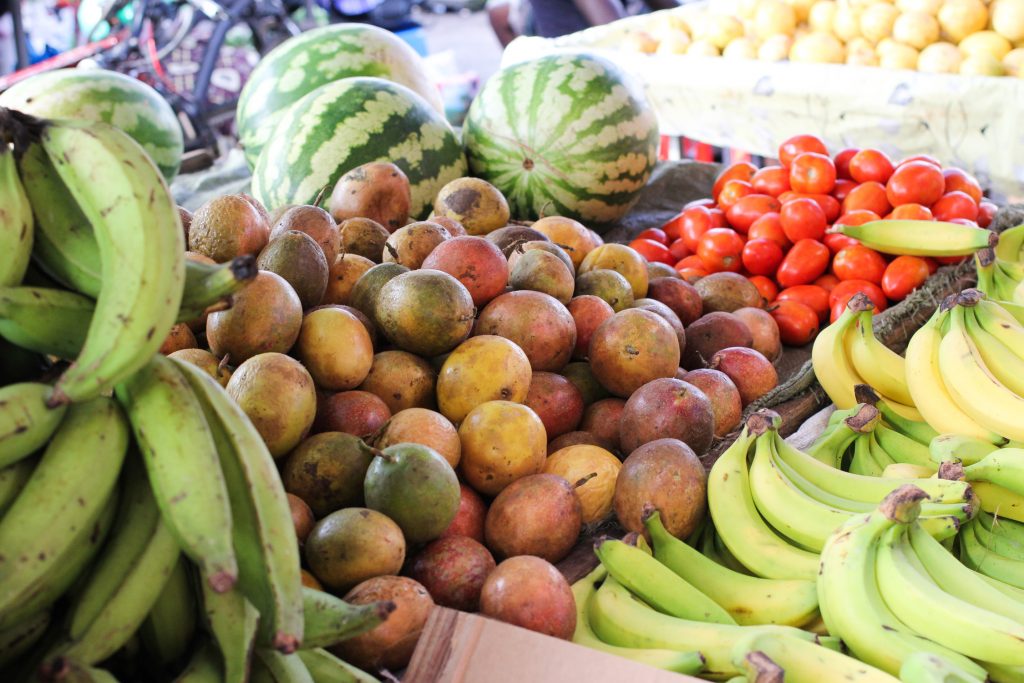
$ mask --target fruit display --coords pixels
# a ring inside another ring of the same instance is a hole
[[[559,215],[598,225],[613,223],[626,214],[650,176],[657,154],[658,124],[646,100],[612,62],[592,55],[561,55],[541,58],[502,70],[485,84],[467,114],[464,138],[471,173],[490,182],[505,195],[514,215],[522,219]]]
[[[741,0],[737,2],[712,2],[697,11],[673,11],[654,14],[641,30],[629,33],[624,44],[627,49],[662,55],[680,54],[769,61],[842,64],[916,70],[920,72],[985,76],[1018,76],[1024,56],[1020,41],[1024,36],[1024,6],[1017,0],[1000,0],[988,3],[977,0],[940,0],[933,2],[863,2],[856,0]]]
[[[406,43],[390,32],[369,24],[347,23],[330,25],[304,32],[284,42],[262,58],[249,76],[240,94],[236,115],[239,141],[245,152],[250,168],[254,167],[262,149],[271,139],[277,122],[292,104],[323,85],[348,77],[378,77],[408,87],[422,97],[435,112],[443,114],[443,104],[438,90],[430,80],[421,59]]]

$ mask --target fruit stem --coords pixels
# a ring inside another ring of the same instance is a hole
[[[872,432],[877,425],[880,419],[880,414],[877,408],[873,405],[869,403],[864,403],[858,408],[857,412],[844,420],[844,423],[852,430],[860,434],[864,434]]]
[[[862,292],[858,292],[851,298],[847,304],[847,309],[857,313],[867,311],[871,311],[875,308],[873,303],[869,297]]]
[[[325,184],[319,191],[311,205],[319,207],[322,201],[324,196],[327,192],[331,184]]]
[[[659,514],[659,512],[655,506],[651,502],[647,502],[642,506],[641,515],[641,521],[646,524],[650,518],[654,516]]]
[[[859,384],[854,387],[855,400],[859,403],[867,404],[873,406],[880,400],[880,396],[869,385],[863,384]]]
[[[256,277],[258,270],[255,257],[251,254],[246,254],[236,257],[231,261],[229,266],[232,273],[238,281],[247,281]]]
[[[938,469],[938,478],[948,480],[962,480],[966,477],[962,462],[958,460],[949,460],[941,462]]]
[[[784,669],[768,657],[768,655],[761,651],[752,651],[747,654],[745,658],[748,663],[755,673],[754,683],[784,683]]]
[[[767,409],[761,409],[749,416],[746,423],[746,427],[750,436],[757,437],[769,431],[777,431],[782,423],[782,418],[777,412]]]
[[[979,265],[984,268],[993,264],[996,259],[995,253],[993,248],[989,247],[978,251],[975,255]]]
[[[888,494],[879,507],[879,511],[889,520],[902,524],[908,524],[916,520],[920,513],[921,501],[930,498],[923,490],[912,484],[906,484]]]
[[[938,309],[940,313],[944,313],[949,311],[957,304],[958,294],[949,294],[940,304],[939,309]]]
[[[957,304],[966,307],[974,307],[986,296],[979,290],[974,288],[970,288],[962,291],[957,298]]]
[[[573,488],[579,488],[590,480],[598,476],[598,472],[591,472],[578,480],[573,484]]]

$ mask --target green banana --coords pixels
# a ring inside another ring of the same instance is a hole
[[[964,467],[964,474],[968,481],[985,481],[1002,487],[1019,495],[1024,495],[1024,449],[1004,448],[992,452],[974,464]]]
[[[1011,539],[1024,546],[1024,524],[1005,518],[995,516],[986,512],[982,511],[977,516],[978,521],[982,527],[991,532]]]
[[[176,565],[180,556],[180,549],[167,524],[160,521],[129,572],[122,577],[119,584],[99,613],[79,636],[66,640],[51,651],[48,661],[63,657],[74,659],[90,665],[103,661],[122,647],[133,635],[153,608]]]
[[[936,470],[937,466],[931,459],[928,445],[921,444],[882,423],[877,426],[873,433],[877,446],[888,454],[889,458],[895,462],[925,466]]]
[[[116,678],[107,670],[93,667],[71,658],[59,657],[45,664],[42,670],[45,680],[58,680],[64,683],[118,683]]]
[[[5,467],[27,457],[46,444],[57,429],[66,413],[62,406],[54,409],[46,407],[52,392],[52,388],[46,384],[27,382],[0,387],[0,467]]]
[[[899,673],[900,679],[903,683],[983,683],[987,680],[967,672],[935,655],[925,652],[911,654],[905,659]]]
[[[885,468],[889,463],[885,461],[880,462],[875,456],[872,448],[873,434],[869,433],[858,436],[853,445],[853,455],[849,467],[849,472],[855,475],[876,478],[881,478]]]
[[[975,525],[974,533],[981,545],[987,549],[1006,558],[1019,561],[1024,563],[1024,544],[1022,544],[1015,539],[1006,537],[1002,535],[993,533],[977,522],[970,522]]]
[[[82,352],[57,381],[51,404],[89,399],[116,385],[144,366],[162,344],[174,322],[181,300],[184,282],[184,239],[177,206],[156,166],[137,142],[115,127],[104,124],[66,121],[45,126],[40,141],[58,174],[90,222],[99,250],[103,284],[97,297],[96,307]]]
[[[817,583],[821,612],[830,634],[840,637],[854,656],[868,664],[894,675],[898,674],[903,661],[913,652],[928,651],[979,675],[984,675],[980,668],[962,655],[915,634],[895,616],[882,598],[876,577],[875,560],[879,540],[889,527],[916,517],[920,501],[928,496],[924,491],[912,485],[906,485],[889,494],[875,512],[854,517],[833,534],[823,549]]]
[[[72,361],[81,351],[92,319],[95,304],[91,299],[67,290],[32,287],[0,287],[0,335],[22,348]]]
[[[695,587],[648,554],[621,541],[603,538],[595,544],[595,553],[613,578],[654,608],[669,615],[685,619],[723,624],[736,624],[735,620],[724,609]]]
[[[342,641],[370,630],[386,620],[395,608],[395,603],[388,601],[382,601],[361,605],[350,604],[328,593],[303,586],[302,591],[303,605],[304,633],[302,645],[303,649],[332,646]]]
[[[977,251],[994,245],[997,236],[987,230],[948,222],[925,220],[878,220],[855,226],[837,225],[829,232],[839,233],[858,240],[867,247],[886,254],[941,257],[970,255]]]
[[[933,463],[940,464],[945,461],[952,460],[960,460],[965,466],[978,462],[981,458],[998,449],[1003,444],[994,444],[988,441],[971,436],[956,434],[943,434],[934,438],[929,445],[929,455]]]
[[[202,606],[207,626],[218,646],[221,654],[223,675],[220,680],[224,683],[244,683],[249,679],[251,658],[255,645],[260,616],[259,612],[237,587],[223,593],[215,593],[207,582],[201,580]]]
[[[302,601],[299,546],[287,499],[274,461],[260,435],[242,410],[219,383],[198,367],[186,362],[171,361],[186,379],[201,407],[213,438],[230,504],[234,550],[238,560],[240,588],[261,613],[260,641],[287,653],[297,649],[303,637]]]
[[[786,683],[816,683],[838,680],[854,683],[899,683],[897,679],[885,672],[846,655],[820,646],[814,643],[777,633],[753,633],[738,640],[732,650],[733,663],[740,668],[751,653],[761,653],[782,669]]]
[[[807,580],[764,579],[735,572],[714,562],[670,534],[661,522],[659,513],[655,510],[645,518],[645,526],[652,539],[656,559],[726,609],[739,625],[776,624],[802,627],[818,615],[816,583]]]
[[[998,233],[999,239],[994,248],[994,257],[1007,261],[1019,261],[1021,258],[1021,249],[1024,244],[1024,225],[1019,225],[1002,231]]]
[[[994,683],[1024,683],[1024,667],[1014,667],[985,662],[980,662],[989,675],[987,681]]]
[[[766,578],[787,579],[811,579],[817,571],[818,555],[792,545],[775,533],[760,516],[752,497],[746,456],[756,436],[766,431],[779,418],[776,414],[765,411],[753,414],[736,440],[718,459],[709,473],[708,486],[708,507],[717,532],[732,555],[755,574]]]
[[[922,421],[911,420],[899,414],[884,400],[878,400],[874,405],[881,414],[884,422],[903,435],[923,445],[929,445],[932,439],[938,436],[938,432],[926,422]]]
[[[272,649],[257,649],[253,661],[251,683],[316,683],[304,663],[297,654],[285,655]]]
[[[156,602],[140,628],[139,633],[143,649],[157,662],[164,665],[171,664],[182,659],[187,652],[195,634],[196,620],[196,607],[186,566],[186,561],[180,557]]]
[[[321,648],[299,650],[296,654],[305,666],[315,683],[380,683],[379,679],[353,666]]]
[[[635,598],[620,584],[610,576],[589,600],[587,617],[594,632],[603,642],[621,647],[666,649],[682,651],[698,651],[705,657],[705,667],[702,676],[720,678],[740,673],[740,669],[732,663],[731,652],[737,641],[748,634],[760,632],[777,632],[814,642],[816,635],[798,629],[782,626],[740,626],[689,621],[663,614],[651,609]]]
[[[226,263],[213,265],[186,260],[185,265],[185,281],[183,294],[176,322],[186,322],[200,317],[211,307],[227,300],[231,295],[240,291],[255,277],[258,271],[254,257],[250,255],[242,255]]]
[[[35,238],[33,248],[33,259],[45,273],[62,285],[93,298],[98,297],[102,284],[100,254],[89,220],[48,157],[41,144],[34,142],[26,147],[18,159],[18,166],[26,193],[31,203],[35,219]]]
[[[700,542],[700,550],[703,555],[720,565],[744,575],[753,576],[728,550],[719,536],[715,531],[713,524],[708,518]]]
[[[194,650],[191,660],[185,669],[174,679],[174,683],[225,683],[228,679],[223,674],[220,657],[215,647],[207,641]]]
[[[977,527],[973,524],[967,524],[958,537],[960,545],[960,557],[964,564],[974,570],[1012,586],[1024,589],[1024,562],[1005,557],[986,548],[981,544],[976,534]]]
[[[39,458],[31,457],[22,459],[15,463],[0,469],[0,517],[4,514],[20,493],[25,484],[29,480]]]
[[[979,607],[946,592],[936,584],[912,551],[908,552],[907,525],[899,524],[887,530],[881,537],[876,556],[876,574],[881,595],[896,617],[917,633],[939,644],[976,659],[1011,665],[1024,665],[1024,625],[1002,615]]]
[[[38,591],[50,572],[75,555],[84,529],[92,530],[113,492],[129,444],[129,430],[124,415],[113,400],[102,398],[71,407],[51,440],[31,477],[11,507],[0,521],[0,604],[0,622]],[[83,457],[88,457],[88,466],[83,466]]]
[[[164,519],[187,556],[200,566],[205,578],[216,591],[227,591],[235,584],[239,572],[233,544],[232,520],[228,494],[217,448],[199,401],[176,362],[155,354],[145,367],[116,388],[116,393],[127,412],[146,466],[150,483]],[[288,543],[286,535],[281,542]]]
[[[851,415],[845,418],[832,429],[820,435],[808,449],[807,454],[813,458],[836,469],[841,469],[845,455],[860,434],[871,432],[880,421],[880,414],[874,407],[868,404],[858,404]]]
[[[31,206],[17,171],[13,152],[5,141],[0,141],[0,252],[5,256],[0,262],[0,286],[12,286],[20,284],[23,279],[31,258],[34,233],[34,220]]]
[[[12,626],[0,629],[0,672],[4,671],[7,666],[30,649],[43,635],[51,623],[51,612],[47,609],[43,609],[25,619],[20,620]]]

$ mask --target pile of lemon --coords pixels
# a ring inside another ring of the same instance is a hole
[[[652,15],[648,30],[629,33],[627,44],[630,49],[659,54],[688,54],[771,61],[817,62],[916,70],[924,72],[995,76],[1024,76],[1024,0],[829,0],[712,0],[702,12],[663,12]]]

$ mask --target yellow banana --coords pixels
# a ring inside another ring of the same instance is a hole
[[[906,378],[905,361],[903,357],[889,349],[875,337],[872,327],[873,315],[871,310],[863,310],[858,313],[856,322],[845,337],[848,356],[856,373],[885,398],[906,405],[913,405],[913,400],[907,387]]]
[[[858,374],[847,354],[846,338],[857,319],[857,311],[848,306],[841,316],[833,323],[820,332],[814,341],[812,348],[812,364],[817,380],[838,409],[850,409],[858,403],[854,394],[854,387],[859,384],[866,384],[865,380]]]
[[[981,249],[993,246],[996,240],[995,234],[987,230],[948,222],[925,220],[879,220],[855,226],[838,225],[831,230],[854,238],[868,247],[887,254],[941,257],[970,255]]]

